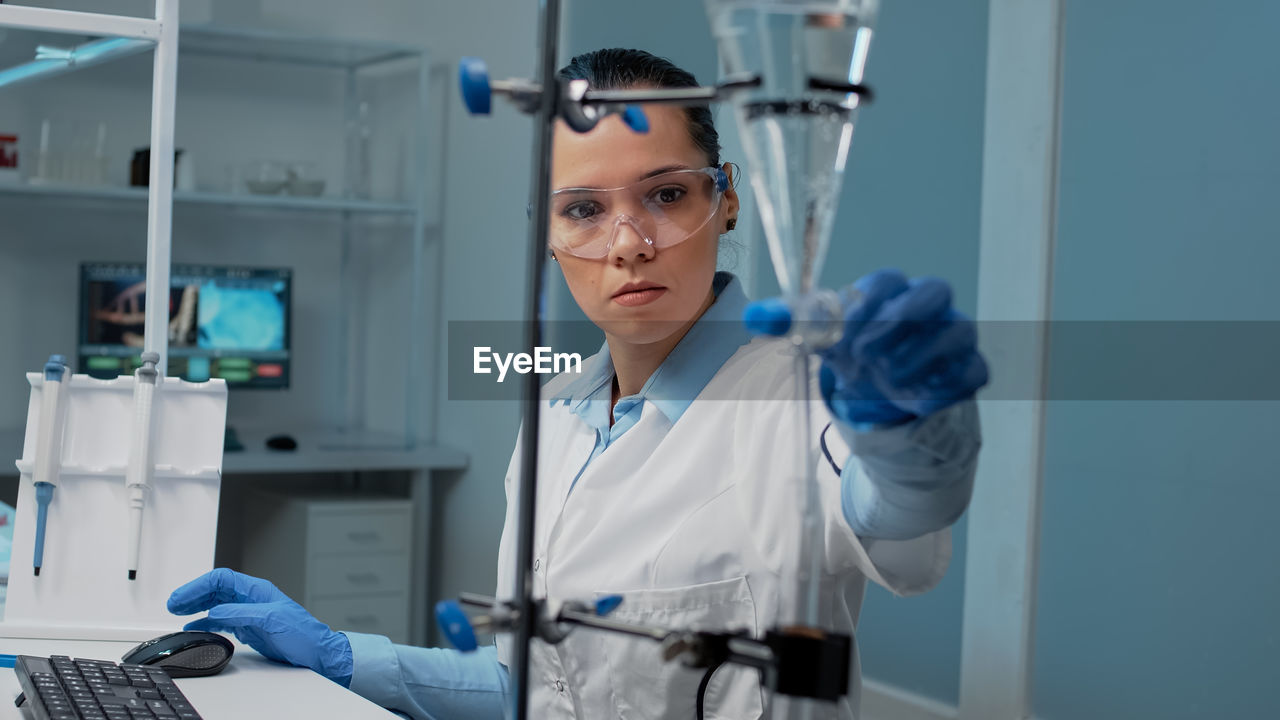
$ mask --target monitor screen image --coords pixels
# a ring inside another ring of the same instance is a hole
[[[221,377],[231,386],[262,388],[288,388],[290,371],[291,270],[279,269],[173,265],[169,293],[169,344],[168,375],[195,382]],[[89,263],[81,265],[79,371],[101,379],[132,373],[140,364],[145,320],[145,266],[141,264]]]

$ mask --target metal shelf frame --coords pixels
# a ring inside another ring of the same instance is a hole
[[[360,304],[351,261],[358,256],[358,222],[378,217],[407,225],[411,257],[408,324],[419,331],[406,334],[404,351],[407,361],[403,387],[407,398],[402,429],[406,451],[435,440],[435,418],[420,407],[423,362],[426,358],[424,336],[438,331],[438,317],[426,314],[426,234],[432,226],[427,209],[427,179],[430,64],[425,49],[408,45],[308,36],[270,30],[232,28],[210,25],[178,28],[178,0],[156,0],[155,19],[0,5],[0,27],[66,34],[73,42],[99,44],[121,37],[135,41],[119,52],[95,58],[92,65],[155,48],[152,105],[151,170],[149,188],[54,185],[0,186],[0,196],[18,196],[52,202],[115,203],[148,199],[148,296],[163,296],[156,288],[167,287],[174,203],[251,211],[333,213],[341,224],[342,276],[338,290],[340,307],[337,345],[345,364],[335,391],[341,413],[337,429],[360,433],[368,424],[367,402],[358,369],[366,366],[367,348],[354,346],[359,319],[352,315]],[[315,198],[173,191],[173,149],[178,51],[185,56],[301,66],[336,74],[343,86],[343,114],[349,128],[358,123],[361,75],[389,67],[418,73],[409,144],[413,169],[404,200],[384,201],[353,197],[351,142],[347,144],[343,196]],[[13,82],[30,82],[91,65],[37,59],[20,66]],[[167,370],[167,320],[159,313],[146,320],[146,349],[161,355],[160,371]]]
[[[410,496],[414,507],[413,639],[425,644],[429,620],[427,612],[431,471],[464,468],[465,454],[433,445],[435,431],[432,414],[426,414],[427,427],[420,427],[419,384],[423,379],[424,335],[439,329],[439,311],[428,318],[424,309],[427,216],[428,128],[431,67],[424,49],[402,46],[299,38],[267,32],[193,28],[181,34],[191,39],[192,53],[308,65],[345,74],[346,118],[356,117],[358,71],[390,62],[416,63],[418,99],[413,108],[412,160],[414,169],[410,200],[400,205],[361,200],[240,198],[197,193],[177,194],[180,200],[227,205],[339,211],[342,216],[343,281],[339,292],[344,307],[352,307],[356,298],[348,270],[353,252],[353,218],[377,211],[407,218],[412,226],[412,260],[407,361],[404,385],[406,396],[403,447],[390,443],[372,447],[355,440],[356,447],[287,457],[257,452],[227,459],[226,472],[289,472],[365,468],[406,469],[411,472]],[[179,29],[178,0],[155,0],[154,19],[0,5],[0,27],[94,37],[130,38],[154,43],[149,187],[146,192],[148,213],[146,291],[149,297],[166,297],[169,288],[174,194],[174,135]],[[340,391],[348,430],[359,431],[363,402],[353,391],[356,369],[366,365],[352,361],[353,354],[367,349],[353,346],[350,318],[343,312],[339,339],[347,360]],[[168,351],[167,308],[158,302],[146,306],[145,350],[158,352],[160,373],[166,372]],[[141,198],[138,190],[45,188],[14,191],[51,199],[112,200]],[[326,58],[317,53],[327,46],[338,56]],[[431,258],[439,260],[438,247]]]
[[[110,36],[150,41],[154,43],[153,77],[151,103],[151,158],[149,170],[146,291],[148,297],[165,297],[168,292],[170,271],[174,169],[174,129],[176,109],[176,84],[179,19],[178,0],[156,0],[153,19],[16,6],[0,5],[0,27],[5,27],[79,35]],[[160,359],[156,369],[164,376],[168,357],[167,308],[157,302],[145,307],[144,352],[156,352]]]

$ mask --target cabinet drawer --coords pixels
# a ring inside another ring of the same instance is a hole
[[[343,598],[330,598],[315,600],[309,603],[308,611],[337,631],[348,631],[383,635],[398,643],[407,643],[409,634],[408,595],[401,593],[392,595]]]
[[[312,554],[340,553],[407,552],[409,547],[410,529],[410,516],[407,510],[325,512],[313,511],[308,524],[308,549]]]
[[[408,591],[408,574],[410,570],[407,553],[391,554],[353,554],[313,556],[308,560],[308,597],[338,595],[379,594]]]

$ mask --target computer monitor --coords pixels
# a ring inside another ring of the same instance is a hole
[[[168,374],[195,382],[221,377],[232,387],[287,389],[290,375],[291,269],[175,265],[171,269]],[[79,352],[79,371],[98,378],[113,378],[138,368],[143,345],[145,298],[145,266],[141,264],[87,263],[81,265]]]

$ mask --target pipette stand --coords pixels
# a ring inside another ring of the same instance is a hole
[[[173,589],[213,568],[227,398],[224,380],[193,383],[167,377],[156,388],[153,413],[153,479],[143,518],[141,551],[136,581],[127,579],[129,520],[125,476],[133,430],[135,378],[129,375],[106,381],[75,374],[63,387],[66,414],[58,465],[57,489],[49,510],[42,570],[38,578],[32,571],[35,516],[34,462],[44,380],[41,373],[27,373],[31,391],[22,459],[16,460],[20,481],[7,599],[0,637],[140,641],[180,629],[185,619],[167,613],[165,602]]]

